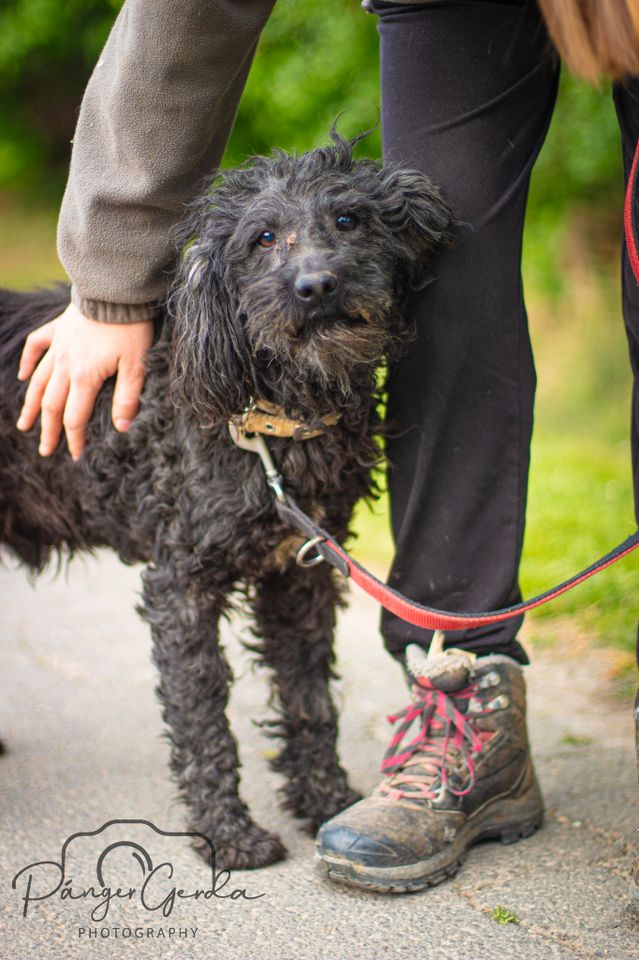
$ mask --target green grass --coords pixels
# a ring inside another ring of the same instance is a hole
[[[568,746],[579,747],[589,746],[594,742],[594,738],[587,736],[582,736],[570,734],[566,734],[559,740],[559,744]]]
[[[573,225],[564,224],[555,232],[528,234],[526,288],[539,380],[530,483],[528,517],[521,577],[524,596],[530,596],[576,571],[606,551],[634,528],[628,431],[630,419],[630,376],[616,279],[617,267],[609,254],[596,260],[584,240],[578,217]],[[639,557],[632,556],[531,616],[532,637],[551,635],[554,618],[570,617],[574,627],[605,643],[629,652],[634,646],[638,611]],[[0,198],[0,285],[25,288],[64,277],[55,254],[55,210],[37,208]],[[357,512],[354,554],[384,577],[392,555],[385,495],[375,505],[361,504]],[[561,263],[562,288],[545,289],[537,252],[545,240],[548,249],[543,253]],[[575,250],[568,258],[562,251]]]
[[[0,286],[9,286],[15,288],[27,288],[63,279],[65,275],[56,255],[55,237],[57,212],[54,208],[35,207],[15,199],[0,195]]]
[[[544,300],[544,290],[531,283],[531,322],[539,379],[526,534],[521,577],[524,596],[531,596],[582,568],[607,551],[635,528],[629,439],[631,378],[621,311],[617,259],[601,263],[583,247],[564,263],[565,291],[559,299]],[[542,632],[548,617],[571,616],[577,628],[608,644],[630,651],[634,648],[638,608],[639,558],[633,555],[533,614],[534,632]],[[580,244],[576,228],[562,249]]]
[[[512,923],[519,924],[520,921],[516,914],[501,905],[498,905],[490,910],[490,914],[493,920],[499,924],[504,925]]]

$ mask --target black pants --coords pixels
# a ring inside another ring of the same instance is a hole
[[[415,600],[455,611],[490,610],[519,600],[518,571],[523,539],[535,379],[520,270],[523,225],[530,173],[548,129],[556,96],[559,65],[535,4],[476,0],[437,0],[419,5],[403,6],[373,1],[381,38],[382,131],[385,158],[420,169],[433,179],[461,222],[455,245],[435,260],[436,282],[414,295],[410,307],[418,328],[417,340],[389,376],[389,485],[396,554],[390,577],[393,586]],[[520,618],[493,626],[447,633],[447,643],[482,653],[503,652],[525,663],[527,655],[516,639]],[[615,88],[627,177],[639,128],[639,82],[633,81]],[[624,251],[623,303],[635,379],[639,374],[639,292]],[[386,647],[397,657],[410,641],[428,646],[432,634],[385,613],[382,624]],[[633,406],[633,465],[637,492],[639,403],[635,386]]]

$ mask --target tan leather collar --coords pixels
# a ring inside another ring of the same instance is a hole
[[[324,434],[327,428],[336,425],[341,416],[337,414],[315,419],[311,424],[287,417],[282,407],[265,400],[260,399],[253,402],[249,408],[241,415],[238,425],[246,433],[254,433],[270,436],[300,440],[310,439]]]

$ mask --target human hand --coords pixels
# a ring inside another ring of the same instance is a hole
[[[20,431],[30,430],[41,411],[40,454],[46,456],[52,454],[57,446],[64,426],[69,450],[74,461],[79,458],[85,445],[87,425],[92,414],[96,398],[105,380],[112,376],[117,375],[112,407],[112,417],[115,428],[125,433],[137,412],[144,379],[143,358],[153,339],[153,322],[149,320],[124,324],[109,324],[89,319],[71,303],[60,316],[32,332],[27,338],[20,362],[18,379],[25,380],[31,378],[17,425]]]

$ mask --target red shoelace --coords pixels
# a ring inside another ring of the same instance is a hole
[[[388,717],[390,723],[399,723],[382,760],[381,771],[389,777],[379,785],[378,791],[391,799],[411,798],[436,800],[445,789],[457,796],[467,795],[473,787],[475,778],[474,758],[480,751],[485,741],[491,734],[477,731],[470,720],[488,711],[473,711],[472,718],[458,709],[456,702],[462,701],[469,702],[478,692],[474,683],[450,695],[436,688],[424,677],[414,688],[415,700],[403,710]],[[468,783],[463,789],[457,789],[450,784],[448,772],[449,767],[462,775],[468,773]],[[418,732],[408,744],[403,742],[415,722],[419,724]],[[439,780],[439,787],[433,785]]]

